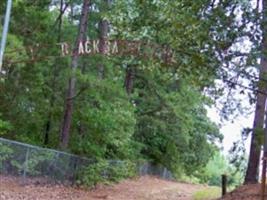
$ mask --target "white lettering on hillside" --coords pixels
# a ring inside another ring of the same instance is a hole
[[[87,40],[79,42],[78,47],[76,47],[75,51],[78,55],[82,55],[101,54],[110,56],[111,55],[123,55],[157,59],[161,60],[166,63],[177,63],[175,52],[169,47],[165,45],[159,45],[148,42],[131,41],[121,40],[109,40],[111,41],[105,40],[104,43],[98,39],[96,40],[90,40],[88,37]],[[74,52],[73,48],[68,43],[64,42],[60,43],[61,49],[61,56],[67,56]]]
[[[100,52],[99,49],[99,42],[101,41],[97,40],[93,40],[93,52],[95,53],[99,53]]]
[[[68,55],[69,53],[69,45],[65,42],[60,44],[61,46],[61,55],[64,56]]]

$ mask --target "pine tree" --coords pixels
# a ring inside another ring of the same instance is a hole
[[[261,55],[261,59],[259,75],[258,90],[263,92],[257,92],[255,113],[251,141],[250,152],[247,171],[246,172],[245,180],[245,184],[252,183],[257,183],[258,181],[260,157],[262,142],[260,139],[264,133],[264,120],[266,103],[267,81],[267,57],[266,53],[267,49],[267,36],[266,38],[267,30],[267,26],[266,22],[267,16],[266,17],[267,9],[267,1],[263,0],[262,5],[263,10],[262,11],[262,36]]]
[[[90,0],[84,0],[83,3],[82,10],[78,32],[78,33],[75,44],[72,54],[72,58],[71,67],[72,72],[71,76],[69,80],[66,98],[65,101],[65,108],[61,132],[61,137],[60,144],[61,148],[67,148],[69,141],[71,124],[72,118],[73,108],[73,104],[75,93],[75,88],[76,82],[75,71],[76,71],[78,67],[79,53],[79,45],[82,40],[86,37],[87,32],[88,18],[89,12]]]

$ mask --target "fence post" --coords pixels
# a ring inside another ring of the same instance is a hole
[[[30,150],[28,146],[27,149],[24,163],[23,168],[23,181],[25,185],[25,183],[27,170],[28,166],[28,162],[29,152]]]
[[[224,174],[222,176],[222,196],[224,196],[227,192],[227,176],[228,175]]]

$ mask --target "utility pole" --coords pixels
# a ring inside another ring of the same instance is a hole
[[[7,38],[8,30],[10,19],[12,4],[12,0],[7,0],[7,6],[6,10],[5,19],[2,35],[1,41],[0,52],[0,74],[2,70],[2,68],[3,59],[6,43]]]

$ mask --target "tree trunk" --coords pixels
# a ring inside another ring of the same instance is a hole
[[[254,121],[253,126],[253,130],[251,138],[250,154],[249,155],[248,167],[246,173],[245,180],[244,184],[257,183],[258,181],[259,163],[260,159],[260,155],[261,145],[258,139],[260,134],[264,133],[263,132],[263,123],[265,108],[265,104],[266,96],[262,94],[258,94],[257,97],[256,107]]]
[[[101,21],[99,23],[99,33],[100,31],[99,38],[100,36],[99,50],[101,55],[105,55],[107,53],[108,49],[108,40],[109,22],[107,20],[103,19],[101,19]],[[98,67],[98,75],[99,79],[103,79],[104,78],[104,74],[105,68],[103,63],[100,63]],[[109,0],[104,0],[106,5],[104,6],[109,8],[111,3],[111,1]],[[105,9],[104,10],[105,12]]]
[[[69,141],[70,132],[72,116],[73,108],[73,98],[75,94],[75,87],[76,83],[75,72],[78,66],[79,50],[79,44],[85,37],[87,33],[87,29],[88,19],[90,0],[84,0],[83,3],[82,11],[80,21],[77,38],[75,44],[72,54],[72,60],[71,64],[72,74],[69,80],[66,98],[65,103],[65,109],[64,114],[61,131],[60,145],[63,149],[67,148]]]
[[[55,84],[56,86],[56,81],[58,74],[57,60],[56,58],[56,63],[53,70],[53,76],[51,82],[50,88],[52,89],[52,94],[50,98],[50,108],[48,114],[47,120],[45,124],[44,140],[44,144],[46,147],[49,143],[49,140],[50,132],[52,124],[52,111],[54,107],[55,99],[55,93],[56,89]],[[62,0],[60,2],[60,10],[58,26],[58,35],[57,42],[60,43],[61,41],[62,20],[64,12],[64,7],[63,9],[64,3],[64,1]]]
[[[264,126],[265,105],[266,101],[266,94],[260,93],[258,93],[257,96],[255,114],[253,126],[253,130],[251,140],[250,152],[247,171],[246,172],[245,180],[244,184],[256,183],[258,182],[260,158],[261,146],[262,145],[259,139],[260,138],[260,134],[264,134],[263,128]],[[263,12],[262,10],[263,16],[263,21],[262,28],[263,34],[261,51],[261,53],[262,51],[260,72],[259,73],[260,79],[258,83],[258,89],[259,91],[263,91],[265,93],[267,92],[266,88],[267,86],[266,81],[265,81],[267,77],[267,58],[265,54],[266,54],[267,46],[266,33],[267,29],[266,20],[267,5],[265,1],[265,0],[262,1],[263,7]]]
[[[48,145],[49,141],[49,134],[50,136],[49,132],[50,134],[51,124],[51,114],[49,113],[48,119],[45,125],[45,130],[44,139],[44,143],[43,143],[46,147]]]
[[[126,70],[125,82],[124,84],[127,94],[131,94],[133,92],[133,88],[135,75],[135,71],[133,66],[129,65]]]

